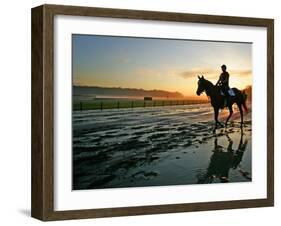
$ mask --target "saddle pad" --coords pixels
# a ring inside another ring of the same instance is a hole
[[[229,95],[231,96],[235,96],[235,93],[231,87],[228,91]],[[222,96],[223,95],[224,97],[224,94],[221,90],[220,92]]]
[[[230,96],[235,96],[235,93],[231,87],[228,91],[228,92]]]

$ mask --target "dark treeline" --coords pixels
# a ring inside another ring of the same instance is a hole
[[[89,94],[97,95],[118,96],[130,96],[134,97],[138,96],[140,97],[149,96],[157,98],[174,98],[172,99],[178,98],[176,99],[184,98],[183,94],[179,92],[172,92],[161,90],[148,90],[132,88],[124,88],[114,87],[110,88],[106,87],[97,87],[77,86],[73,86],[73,93],[74,95]]]

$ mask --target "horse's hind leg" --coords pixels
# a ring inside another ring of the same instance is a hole
[[[229,110],[229,115],[227,119],[226,120],[225,124],[225,128],[227,128],[227,124],[233,113],[233,111],[232,106],[228,106]]]
[[[240,104],[238,104],[238,106],[241,118],[241,124],[240,126],[242,129],[243,125],[243,114],[242,105]]]

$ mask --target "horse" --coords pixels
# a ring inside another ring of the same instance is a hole
[[[223,125],[218,121],[219,109],[223,109],[225,106],[225,96],[222,95],[220,87],[213,85],[212,82],[211,82],[204,78],[203,74],[202,77],[198,76],[198,87],[196,93],[199,97],[204,91],[208,97],[210,97],[211,101],[211,105],[213,106],[214,111],[215,127],[213,131],[214,132],[216,131],[217,127],[218,124]],[[225,128],[227,128],[227,124],[233,113],[233,112],[232,106],[235,102],[238,107],[240,113],[241,121],[241,130],[243,127],[243,109],[247,112],[248,110],[246,104],[246,100],[247,96],[246,93],[241,91],[236,88],[232,88],[235,94],[235,96],[229,96],[229,99],[226,107],[229,109],[229,115],[226,120],[225,123]]]

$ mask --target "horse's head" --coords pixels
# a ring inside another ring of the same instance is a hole
[[[200,78],[200,76],[198,76],[198,87],[196,93],[199,97],[202,93],[203,92],[204,92],[206,87],[205,86],[205,80],[203,74]]]

